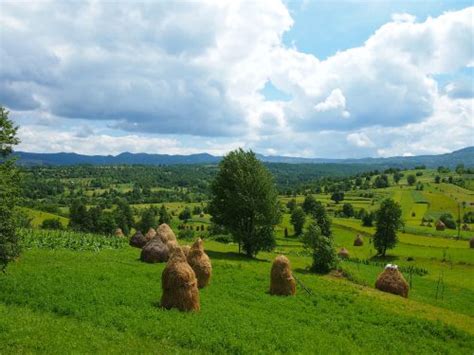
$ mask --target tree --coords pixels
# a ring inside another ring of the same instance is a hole
[[[344,216],[349,218],[354,217],[355,213],[352,204],[348,203],[344,203],[342,210]]]
[[[91,231],[89,216],[87,209],[84,203],[79,200],[75,200],[70,207],[69,212],[69,227],[77,231],[82,231],[86,232]]]
[[[305,221],[305,214],[302,208],[300,207],[296,207],[293,211],[291,215],[291,223],[293,226],[295,231],[295,235],[299,236],[302,233]]]
[[[364,214],[361,219],[362,221],[362,226],[368,227],[372,227],[373,226],[374,214],[371,212]]]
[[[295,199],[293,198],[288,201],[286,205],[288,209],[290,212],[291,214],[295,208],[296,208],[297,204]]]
[[[7,159],[12,151],[14,145],[18,144],[19,140],[16,136],[18,127],[15,127],[13,123],[8,116],[9,112],[5,108],[0,106],[0,201],[0,270],[5,271],[8,263],[20,254],[20,249],[16,232],[17,221],[14,214],[14,210],[17,203],[20,192],[19,185],[20,187],[21,176],[19,170],[15,167],[14,159]]]
[[[341,201],[344,200],[344,192],[339,191],[332,193],[331,199],[337,204]]]
[[[60,219],[54,218],[44,219],[41,225],[41,229],[62,230],[63,228],[63,226],[59,220]]]
[[[411,174],[407,176],[407,183],[411,186],[413,186],[416,182],[416,176],[412,174]]]
[[[310,250],[313,259],[312,270],[319,273],[327,273],[336,266],[336,253],[333,245],[332,238],[322,235],[321,231],[316,222],[312,222],[303,236],[302,240],[306,249]]]
[[[154,228],[157,224],[156,219],[156,213],[154,209],[152,208],[148,208],[142,211],[140,221],[138,224],[138,229],[146,233],[150,228]]]
[[[380,208],[376,213],[376,231],[373,238],[374,246],[377,250],[379,255],[385,256],[387,249],[394,248],[397,242],[397,231],[403,224],[401,219],[402,211],[400,205],[391,199],[386,199],[382,201]]]
[[[133,214],[131,210],[130,206],[126,200],[120,199],[117,204],[117,206],[114,212],[115,220],[117,228],[121,228],[124,234],[128,235],[133,224]]]
[[[201,206],[197,205],[193,208],[192,214],[195,215],[200,215],[202,213],[202,209]]]
[[[253,152],[239,149],[227,154],[220,163],[217,175],[211,185],[211,191],[212,195],[209,207],[213,222],[224,227],[233,235],[234,239],[239,245],[239,253],[241,245],[248,256],[255,256],[260,250],[271,250],[275,247],[274,226],[279,223],[281,216],[280,206],[278,200],[278,194],[271,174],[257,158]]]
[[[309,194],[305,196],[305,198],[302,207],[305,213],[310,214],[313,212],[317,204],[317,202],[313,195]]]
[[[393,179],[396,184],[398,184],[402,177],[403,177],[403,173],[399,172],[395,172],[393,175]]]
[[[441,178],[438,174],[436,177],[435,175],[435,180],[434,180],[436,184],[439,184],[441,180]]]
[[[317,202],[315,207],[312,213],[312,215],[315,221],[320,229],[321,234],[327,237],[331,236],[331,221],[327,213],[325,208],[321,202]]]
[[[162,205],[159,211],[159,223],[160,225],[164,223],[169,224],[170,224],[171,220],[171,217],[166,208],[164,205]]]
[[[181,220],[185,222],[187,222],[190,218],[191,220],[192,215],[191,211],[189,207],[185,207],[180,213],[178,217]]]

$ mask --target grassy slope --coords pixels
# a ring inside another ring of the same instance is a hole
[[[47,219],[58,219],[64,227],[68,227],[67,226],[69,222],[69,219],[58,215],[47,212],[41,211],[36,210],[24,207],[22,208],[29,217],[32,218],[31,224],[33,227],[37,227],[41,226],[42,222]]]
[[[285,298],[269,296],[266,292],[268,287],[270,263],[275,254],[262,253],[259,260],[248,260],[233,253],[234,247],[208,241],[207,247],[214,266],[214,274],[211,286],[201,291],[202,311],[198,314],[183,314],[176,311],[164,311],[155,306],[161,295],[160,277],[164,264],[151,265],[138,262],[138,250],[130,248],[118,250],[104,250],[98,253],[88,252],[30,250],[0,278],[0,342],[7,353],[36,351],[57,353],[65,350],[81,352],[139,352],[210,352],[255,353],[286,352],[323,353],[340,351],[357,353],[377,352],[392,353],[407,352],[428,353],[438,352],[469,353],[474,349],[474,322],[472,318],[461,314],[390,295],[327,276],[323,277],[307,274],[304,269],[310,259],[302,257],[291,257],[297,277],[313,290],[313,296],[309,296],[300,287],[296,297]]]

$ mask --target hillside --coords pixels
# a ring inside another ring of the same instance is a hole
[[[126,152],[115,156],[108,155],[108,156],[97,155],[91,156],[72,153],[39,153],[17,152],[15,154],[19,159],[20,164],[29,166],[34,165],[78,165],[82,164],[101,165],[135,164],[152,165],[193,164],[216,164],[223,157],[215,156],[206,153],[187,155],[170,155],[164,154],[130,153]],[[474,147],[468,147],[463,149],[449,153],[437,155],[427,155],[408,157],[345,159],[303,158],[295,157],[273,156],[257,155],[261,161],[272,163],[305,164],[357,164],[375,166],[379,168],[392,167],[413,167],[419,165],[424,165],[430,168],[435,168],[439,166],[446,166],[452,168],[462,163],[470,167],[474,166]]]

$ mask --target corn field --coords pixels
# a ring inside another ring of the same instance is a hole
[[[35,248],[46,249],[67,249],[79,251],[98,251],[104,249],[119,249],[128,245],[128,239],[118,237],[93,234],[81,232],[50,230],[24,229],[20,229],[18,232],[19,237],[22,248],[27,249]]]

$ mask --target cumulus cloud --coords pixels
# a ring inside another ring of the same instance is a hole
[[[429,141],[436,138],[429,129],[432,121],[444,127],[441,116],[453,118],[472,134],[472,84],[453,81],[441,87],[436,79],[437,74],[450,75],[474,63],[473,7],[419,22],[411,14],[393,14],[392,20],[373,33],[362,46],[338,52],[324,60],[283,45],[282,37],[294,23],[286,6],[279,0],[264,0],[256,2],[176,2],[172,4],[159,2],[40,2],[26,6],[20,2],[2,3],[0,42],[0,101],[13,110],[18,117],[27,112],[30,118],[21,132],[24,143],[22,148],[38,151],[48,149],[69,150],[87,143],[93,153],[133,150],[132,142],[145,151],[160,149],[170,152],[188,152],[192,142],[198,150],[221,151],[227,141],[230,147],[239,145],[273,153],[318,156],[382,155],[438,151],[470,143],[461,131],[450,131],[457,136],[444,145]],[[63,135],[55,135],[49,148],[46,143],[35,142],[35,127],[48,124],[57,120],[82,122],[73,131],[63,124]],[[285,100],[267,100],[262,91],[268,81],[291,99]],[[155,134],[155,148],[141,143],[150,134]],[[91,126],[104,125],[116,133],[103,134]],[[417,131],[417,145],[410,142],[409,128]],[[64,138],[62,149],[58,137]]]

